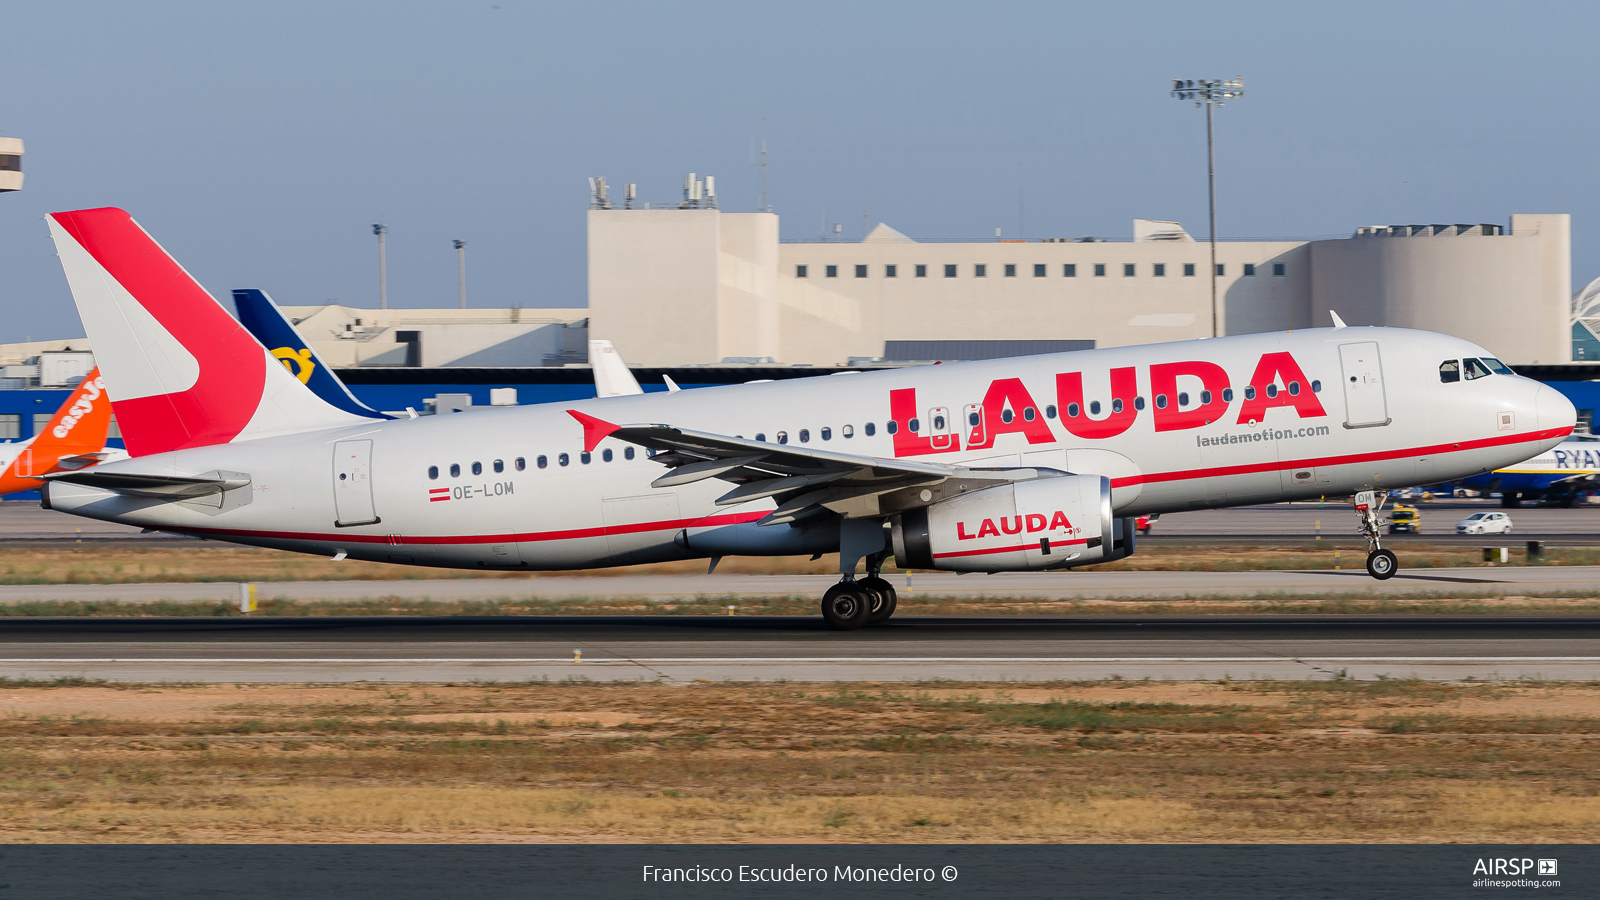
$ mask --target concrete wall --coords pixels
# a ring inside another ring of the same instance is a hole
[[[1453,234],[1405,236],[1364,236],[1311,243],[1312,303],[1316,324],[1328,325],[1330,309],[1352,325],[1385,325],[1441,331],[1478,343],[1511,364],[1570,362],[1569,322],[1570,270],[1567,216],[1514,216],[1512,235]]]

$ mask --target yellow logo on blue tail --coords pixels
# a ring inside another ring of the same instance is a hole
[[[271,353],[280,360],[286,369],[303,383],[308,383],[315,368],[315,364],[312,360],[312,352],[308,347],[297,351],[289,347],[279,347]]]

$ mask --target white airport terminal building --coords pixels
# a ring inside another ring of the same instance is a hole
[[[1178,223],[1135,219],[1131,239],[920,242],[880,224],[861,242],[781,242],[777,215],[700,209],[591,209],[588,214],[589,336],[611,340],[631,365],[670,366],[744,359],[828,367],[886,357],[892,360],[960,359],[999,354],[995,348],[1079,349],[1211,337],[1213,332],[1209,245],[1193,240]],[[1411,327],[1448,332],[1478,343],[1512,364],[1553,364],[1572,360],[1569,215],[1515,215],[1506,225],[1371,225],[1339,239],[1219,241],[1217,333],[1231,335],[1330,325],[1331,310],[1350,324]]]

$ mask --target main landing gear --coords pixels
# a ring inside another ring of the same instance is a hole
[[[868,577],[858,580],[849,576],[834,585],[825,593],[821,606],[822,615],[829,626],[838,630],[852,630],[885,622],[892,616],[897,606],[897,593],[890,582],[878,575],[885,556],[867,559]]]
[[[1387,492],[1380,498],[1372,490],[1356,493],[1354,500],[1355,511],[1360,519],[1359,531],[1366,539],[1370,548],[1365,565],[1370,576],[1378,580],[1388,580],[1398,571],[1398,560],[1393,551],[1381,548],[1379,511],[1387,497]]]
[[[880,575],[881,569],[890,554],[882,523],[876,520],[847,520],[841,526],[841,567],[842,579],[825,593],[821,606],[822,615],[829,626],[838,630],[851,630],[888,621],[897,607],[897,594],[891,583]],[[865,561],[868,577],[858,580],[853,576],[857,561]]]

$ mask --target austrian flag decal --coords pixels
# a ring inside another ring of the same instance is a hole
[[[443,488],[439,488],[429,489],[429,498],[431,502],[445,501],[451,499],[451,489],[447,487]]]

